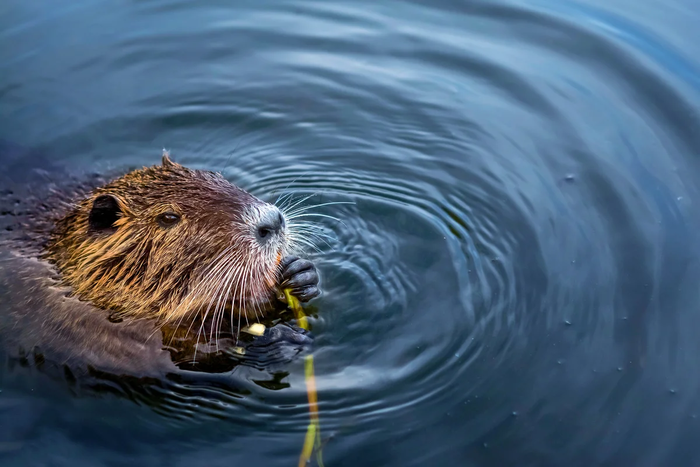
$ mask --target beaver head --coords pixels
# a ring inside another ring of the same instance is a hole
[[[135,170],[93,191],[57,222],[47,248],[47,258],[56,264],[64,280],[79,298],[91,301],[95,305],[125,316],[158,318],[166,322],[178,323],[191,316],[233,310],[239,316],[256,317],[266,309],[275,297],[281,272],[281,261],[290,248],[290,234],[283,214],[278,208],[231,184],[218,173],[190,169],[171,161],[165,152],[161,165]]]

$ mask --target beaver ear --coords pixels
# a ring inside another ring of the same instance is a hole
[[[121,217],[122,213],[118,200],[115,196],[107,194],[108,195],[101,195],[94,199],[88,218],[90,231],[100,231],[112,230],[115,228],[114,223]]]

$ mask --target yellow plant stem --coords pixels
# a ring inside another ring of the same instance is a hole
[[[313,356],[308,354],[305,358],[305,376],[310,416],[310,422],[308,426],[304,444],[299,460],[298,467],[303,467],[307,466],[315,449],[317,456],[317,461],[320,467],[323,467],[321,444],[321,439],[320,426],[318,412],[318,402],[315,377],[314,373]],[[285,289],[284,291],[289,307],[292,309],[300,327],[309,331],[309,325],[308,320],[300,303],[297,298],[292,295],[289,289]]]

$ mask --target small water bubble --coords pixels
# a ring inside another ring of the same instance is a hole
[[[455,358],[459,358],[460,354],[459,356],[459,353],[456,353],[454,354]]]
[[[484,448],[488,448],[488,443],[486,442],[484,442],[483,445]]]
[[[684,198],[681,196],[680,196],[676,198],[678,199],[676,200],[680,201]]]
[[[515,417],[518,416],[518,412],[516,411],[514,411],[510,414]]]
[[[558,361],[557,359],[557,364],[561,365],[565,362],[564,361],[563,359],[559,359]]]
[[[669,391],[670,394],[675,395],[677,392],[678,391],[674,388],[670,388]]]
[[[572,323],[570,320],[565,320],[564,322],[565,324],[570,326]]]
[[[575,175],[570,173],[570,174],[565,175],[564,181],[571,182],[575,181]]]
[[[696,419],[697,419],[697,414],[693,414],[692,413],[691,418]]]
[[[619,372],[623,371],[623,368],[621,367],[617,367],[617,371]]]

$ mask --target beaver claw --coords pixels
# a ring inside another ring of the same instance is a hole
[[[315,266],[311,261],[293,256],[290,256],[283,259],[281,264],[282,268],[282,281],[280,285],[282,289],[291,288],[291,294],[298,298],[301,302],[306,302],[319,295],[320,291],[318,287],[319,280],[319,276]]]

